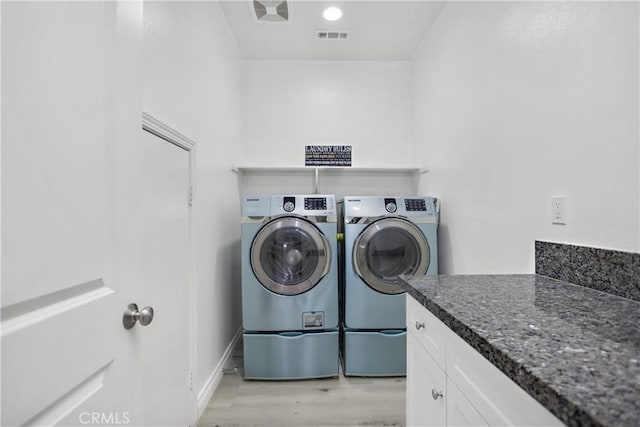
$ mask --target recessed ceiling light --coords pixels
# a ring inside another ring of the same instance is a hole
[[[325,9],[323,13],[324,20],[325,19],[329,21],[336,21],[340,19],[342,15],[342,10],[336,7],[330,7],[326,9]]]

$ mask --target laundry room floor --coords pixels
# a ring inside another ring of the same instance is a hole
[[[243,357],[239,354],[233,358],[232,363],[198,423],[198,427],[239,426],[403,426],[405,422],[405,378],[372,378],[344,377],[341,373],[340,378],[288,381],[266,381],[244,380],[241,371]]]

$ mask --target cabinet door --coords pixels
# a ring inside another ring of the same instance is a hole
[[[447,424],[450,426],[488,426],[487,422],[483,419],[475,408],[460,391],[456,385],[447,378],[447,400],[446,398]]]
[[[407,426],[444,426],[446,422],[446,411],[445,400],[447,396],[445,388],[446,384],[446,376],[433,359],[421,345],[412,333],[407,333],[407,392],[406,396]],[[437,393],[442,393],[441,397],[434,399],[432,394],[433,390]]]
[[[473,404],[490,425],[528,426],[532,425],[545,426],[560,426],[565,425],[544,407],[456,334],[451,331],[446,336],[447,355],[446,362],[446,369],[448,377]]]
[[[407,330],[413,332],[420,343],[428,352],[442,369],[445,370],[445,338],[448,328],[436,317],[412,297],[407,294],[406,301],[406,314]]]

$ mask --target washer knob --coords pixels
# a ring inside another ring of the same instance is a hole
[[[284,203],[283,208],[286,212],[291,212],[295,209],[295,205],[293,202],[289,201],[288,201]]]
[[[387,212],[392,213],[396,212],[397,208],[396,204],[391,202],[390,202],[386,204],[385,208]]]

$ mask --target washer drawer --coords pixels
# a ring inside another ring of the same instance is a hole
[[[406,376],[406,332],[402,330],[370,331],[354,331],[344,330],[344,346],[342,355],[344,366],[344,374],[348,376]]]
[[[256,333],[243,333],[244,371],[244,377],[248,379],[266,379],[270,380],[287,379],[298,379],[328,377],[337,377],[339,372],[339,361],[338,352],[339,332],[337,330],[324,332],[286,332],[270,334]]]

